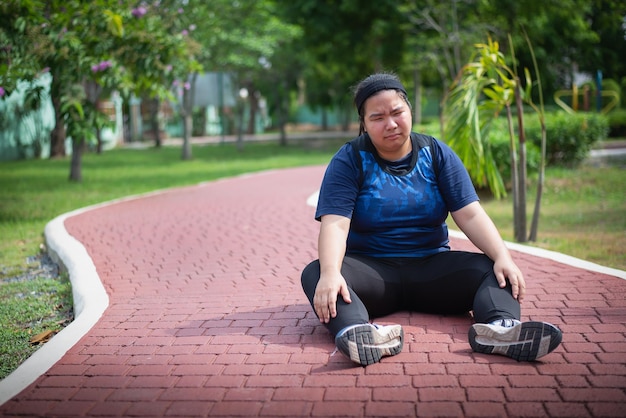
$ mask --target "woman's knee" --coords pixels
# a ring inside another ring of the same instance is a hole
[[[301,277],[301,281],[302,287],[306,295],[312,300],[320,275],[320,269],[319,260],[315,260],[307,265],[302,272]]]

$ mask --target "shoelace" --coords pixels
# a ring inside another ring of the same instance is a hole
[[[501,319],[491,322],[491,324],[504,327],[512,327],[519,323],[520,321],[514,319],[510,319],[506,318],[505,319]]]

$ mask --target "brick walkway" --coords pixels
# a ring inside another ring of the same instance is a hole
[[[92,209],[66,218],[65,227],[87,250],[108,295],[108,305],[95,325],[34,382],[0,406],[0,416],[93,417],[121,416],[172,417],[485,416],[609,417],[626,415],[626,279],[574,266],[516,250],[513,255],[525,272],[530,289],[523,306],[523,319],[544,319],[560,326],[564,332],[563,346],[537,363],[519,363],[503,357],[472,354],[466,341],[471,320],[465,317],[443,317],[403,312],[377,321],[403,323],[407,340],[403,353],[366,368],[356,366],[338,353],[325,329],[318,323],[301,290],[298,277],[303,266],[316,256],[317,223],[306,200],[319,186],[324,167],[311,167],[259,173],[145,196]],[[453,248],[470,250],[471,244],[460,238],[452,238]]]

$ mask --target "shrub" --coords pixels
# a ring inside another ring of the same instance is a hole
[[[617,94],[617,103],[615,108],[620,108],[623,103],[620,83],[612,79],[605,79],[602,83],[602,91],[609,91],[613,92]],[[606,105],[606,102],[603,104]],[[609,99],[604,99],[607,100]]]
[[[489,142],[492,154],[503,180],[506,184],[510,184],[511,178],[510,139],[506,120],[502,118],[495,123],[490,133]],[[527,173],[530,174],[537,171],[540,164],[540,148],[531,142],[526,141],[526,151]],[[514,139],[519,154],[519,139],[516,135]]]
[[[607,139],[609,128],[607,117],[596,113],[581,113],[571,114],[562,112],[546,114],[546,127],[547,133],[546,156],[548,165],[575,166],[585,159],[594,143]],[[526,133],[527,140],[537,146],[541,147],[541,129],[537,115],[527,118]]]
[[[606,116],[608,117],[609,131],[608,136],[612,138],[621,137],[626,137],[626,109],[619,109],[611,112]]]

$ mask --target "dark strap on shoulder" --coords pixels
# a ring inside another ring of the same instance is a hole
[[[411,133],[411,138],[419,147],[418,149],[413,151],[419,152],[419,149],[428,146],[431,151],[433,171],[438,182],[439,167],[438,166],[438,148],[435,144],[435,139],[431,136],[415,133]],[[360,151],[365,150],[373,146],[369,137],[366,133],[346,142],[351,145],[354,154],[355,160],[358,166],[360,174],[359,182],[363,183],[363,178],[362,161]]]
[[[360,151],[366,149],[366,135],[369,139],[367,132],[355,138],[348,142],[351,145],[355,159],[359,172],[359,184],[362,184],[364,179],[362,160],[361,156]]]
[[[439,168],[438,165],[438,147],[435,143],[435,138],[431,136],[427,135],[419,134],[415,133],[411,133],[411,136],[415,138],[420,148],[429,147],[431,152],[432,161],[432,165],[436,180],[438,181]]]

